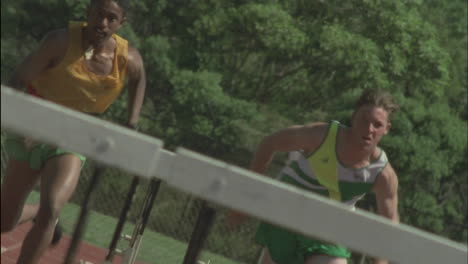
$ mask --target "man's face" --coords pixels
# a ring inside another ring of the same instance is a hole
[[[374,148],[378,144],[384,134],[385,135],[389,130],[391,125],[388,119],[388,112],[382,108],[369,105],[364,105],[359,108],[353,115],[352,120],[352,129],[353,139],[360,145],[366,148]]]
[[[90,42],[94,44],[98,44],[102,43],[110,38],[121,26],[125,19],[124,18],[123,11],[119,5],[115,1],[109,0],[100,0],[95,3],[91,4],[88,8],[87,12],[88,18],[89,35],[88,35]]]

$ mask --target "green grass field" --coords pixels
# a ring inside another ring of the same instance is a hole
[[[143,238],[138,255],[138,260],[148,263],[155,264],[177,264],[182,263],[187,246],[187,244],[156,232],[146,229]],[[108,248],[111,240],[114,229],[117,223],[117,219],[92,211],[89,216],[86,231],[82,239],[87,242],[102,248]],[[74,225],[79,214],[80,207],[74,204],[67,204],[61,213],[60,217],[65,233],[72,234]],[[204,251],[199,259],[205,263],[216,264],[232,264],[239,263],[219,255]],[[28,199],[28,202],[37,202],[39,199],[39,192],[32,192]],[[131,224],[126,224],[124,228],[124,234],[131,234],[134,226]],[[125,246],[125,242],[121,241],[121,245]]]

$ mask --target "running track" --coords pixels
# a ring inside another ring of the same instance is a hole
[[[15,264],[18,257],[22,241],[26,233],[30,228],[32,224],[28,223],[17,227],[14,231],[7,233],[1,235],[1,247],[2,251],[1,256],[1,264]],[[92,245],[85,242],[82,242],[76,255],[74,264],[99,264],[103,263],[107,250]],[[48,250],[41,260],[39,264],[62,264],[71,239],[68,235],[64,235],[58,245]],[[121,258],[117,256],[112,263],[121,264]],[[145,264],[141,262],[135,262],[135,264]]]

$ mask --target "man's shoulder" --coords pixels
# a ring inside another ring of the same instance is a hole
[[[398,177],[395,171],[391,165],[392,164],[388,163],[377,178],[375,183],[372,189],[374,193],[396,194],[398,189]]]
[[[386,175],[395,176],[396,178],[396,173],[393,167],[390,163],[391,162],[388,162],[386,167],[383,169],[382,173]]]
[[[142,57],[140,53],[137,49],[130,45],[128,47],[128,63],[129,71],[132,72],[140,72],[143,68],[143,61]]]
[[[318,140],[322,140],[327,134],[329,130],[329,128],[331,124],[330,123],[322,122],[313,122],[315,123],[311,123],[304,125],[304,127],[310,135],[317,139]]]
[[[44,39],[44,41],[52,42],[54,43],[63,42],[69,39],[69,29],[67,28],[61,28],[59,29],[52,30],[45,34]]]
[[[50,31],[46,34],[41,42],[41,49],[46,52],[50,54],[54,57],[63,57],[64,54],[68,46],[69,38],[69,30],[66,28],[61,28],[63,29],[58,29]]]
[[[330,123],[324,122],[314,122],[306,124],[303,126],[305,127],[312,130],[321,131],[326,131],[330,125]]]
[[[331,123],[321,122],[313,122],[315,123],[310,123],[303,126],[306,130],[310,140],[309,144],[309,148],[305,150],[306,153],[310,153],[316,150],[325,139],[328,133]]]
[[[56,65],[64,56],[68,47],[69,37],[68,29],[64,28],[62,29],[58,29],[47,32],[41,41],[38,49],[36,50],[36,54],[40,55],[42,58],[46,58],[51,61],[46,64],[49,65]]]

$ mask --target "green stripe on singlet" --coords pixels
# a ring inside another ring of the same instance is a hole
[[[372,189],[373,183],[353,182],[346,182],[340,181],[339,184],[340,191],[342,195],[342,201],[346,201],[350,200],[356,196],[358,196],[367,193]]]
[[[347,182],[339,181],[339,189],[342,194],[342,201],[347,201],[352,199],[356,196],[361,195],[370,191],[372,187],[373,183],[351,182]],[[322,185],[316,180],[307,176],[301,169],[297,161],[293,161],[290,166],[299,177],[305,181],[313,185],[322,187]],[[282,174],[289,178],[288,182],[304,189],[311,190],[297,182],[290,176],[286,174]],[[314,190],[312,191],[328,196],[328,191],[322,190],[324,191],[318,190],[320,191]]]
[[[311,189],[299,183],[293,178],[287,174],[283,173],[281,176],[281,181],[287,183],[304,190],[311,191],[320,195],[327,197],[329,196],[328,190],[324,189],[322,190],[318,189]]]
[[[311,184],[315,185],[316,186],[323,186],[317,181],[319,180],[315,180],[312,178],[307,176],[301,169],[297,161],[293,161],[290,165],[290,166],[300,178],[306,181]]]

